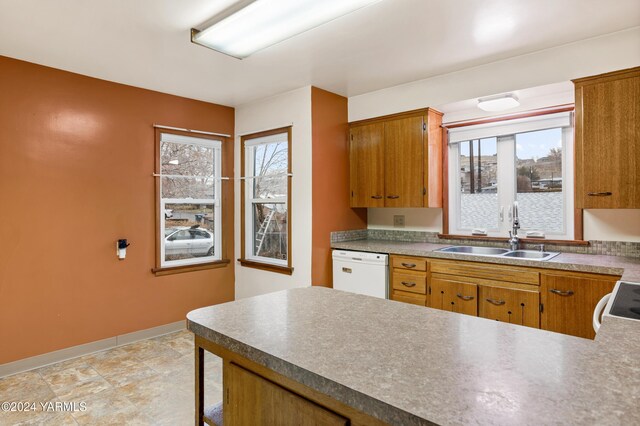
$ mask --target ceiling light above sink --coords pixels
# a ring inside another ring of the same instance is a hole
[[[255,0],[240,2],[242,8],[229,15],[224,13],[214,24],[201,31],[192,28],[191,41],[240,59],[245,58],[253,53],[357,10],[381,0]]]
[[[517,97],[513,94],[504,94],[502,95],[494,96],[483,98],[478,99],[478,108],[490,112],[496,112],[514,108],[520,105]]]

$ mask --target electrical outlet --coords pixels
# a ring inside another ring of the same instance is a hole
[[[394,227],[399,228],[404,228],[405,226],[405,216],[403,215],[394,215],[393,218]]]

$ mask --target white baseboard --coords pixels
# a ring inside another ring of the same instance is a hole
[[[3,364],[0,364],[0,378],[67,360],[116,347],[182,330],[186,329],[186,320],[180,321],[112,337],[51,352],[15,361]]]

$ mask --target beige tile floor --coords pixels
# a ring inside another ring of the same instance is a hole
[[[36,411],[9,412],[0,410],[0,425],[192,425],[194,421],[194,371],[193,334],[187,331],[181,331],[74,359],[0,379],[0,402],[28,402],[36,404]],[[214,404],[222,399],[222,363],[220,358],[205,352],[205,405]],[[54,407],[56,402],[75,403],[76,410],[69,412]],[[43,408],[40,403],[54,403]]]

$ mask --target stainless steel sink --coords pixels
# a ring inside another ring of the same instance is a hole
[[[546,261],[558,255],[558,252],[543,252],[531,250],[517,250],[515,251],[511,251],[502,255],[505,257],[521,258],[525,259]]]
[[[443,252],[456,253],[471,254],[475,255],[496,256],[502,255],[509,252],[511,250],[500,248],[485,247],[465,246],[454,246],[441,249],[437,250]]]
[[[517,258],[531,260],[546,261],[558,255],[558,252],[552,252],[529,250],[518,250],[512,251],[508,249],[488,247],[464,246],[453,246],[435,250],[440,252],[451,253],[475,255],[484,256]]]

